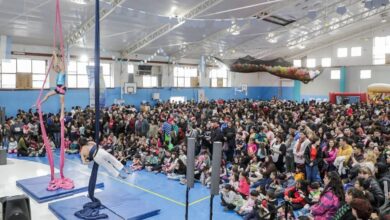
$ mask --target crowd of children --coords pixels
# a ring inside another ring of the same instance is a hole
[[[223,143],[223,159],[220,170],[221,176],[221,205],[228,211],[234,212],[246,219],[283,219],[286,212],[289,218],[297,217],[304,219],[390,219],[390,205],[387,198],[390,185],[390,113],[389,104],[377,105],[370,105],[363,103],[348,105],[337,105],[326,102],[320,103],[311,102],[301,103],[277,100],[267,101],[233,100],[219,100],[207,102],[159,103],[152,106],[143,105],[139,111],[133,106],[120,106],[114,105],[101,110],[100,129],[100,145],[124,164],[130,164],[129,170],[136,171],[144,169],[151,172],[165,174],[168,178],[185,183],[187,138],[191,137],[196,139],[196,153],[195,178],[203,185],[210,186],[213,142],[219,141]],[[15,118],[7,118],[7,123],[0,127],[0,140],[10,153],[16,153],[21,156],[44,156],[45,152],[40,135],[37,113],[20,111]],[[94,110],[88,107],[84,109],[75,106],[65,117],[66,131],[66,146],[68,154],[79,152],[78,138],[83,137],[94,137]],[[59,115],[47,114],[44,118],[53,149],[59,146]]]

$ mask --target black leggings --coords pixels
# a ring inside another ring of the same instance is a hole
[[[18,148],[17,154],[18,158],[20,156],[25,156],[23,157],[29,156],[29,153],[27,151],[19,150]]]

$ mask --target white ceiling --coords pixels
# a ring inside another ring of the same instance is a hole
[[[347,37],[361,29],[363,25],[367,28],[374,27],[381,21],[383,14],[387,12],[389,6],[376,8],[371,14],[367,14],[368,9],[364,7],[363,0],[281,0],[277,2],[273,0],[223,0],[218,4],[209,8],[195,17],[138,50],[136,54],[154,54],[159,48],[163,48],[166,53],[171,56],[190,58],[198,58],[202,55],[214,55],[235,58],[247,55],[251,55],[261,58],[290,57],[334,40]],[[126,0],[101,22],[101,49],[118,52],[140,40],[160,27],[176,20],[167,18],[172,14],[173,5],[177,8],[175,13],[180,16],[196,6],[202,0]],[[0,34],[12,36],[14,43],[50,46],[52,44],[55,13],[55,0],[0,0]],[[94,15],[94,0],[87,0],[88,4],[78,4],[70,0],[61,0],[61,8],[63,27],[65,37],[79,28],[81,24]],[[250,19],[254,15],[260,15],[262,11],[289,20],[293,19],[297,21],[285,26],[278,25],[259,19]],[[87,31],[82,41],[73,47],[93,48],[94,42],[94,29]],[[240,34],[235,36],[225,30],[231,26],[231,21],[222,21],[217,19],[237,19],[244,18],[235,21],[240,30]],[[347,13],[342,16],[336,13],[336,7],[346,5]],[[111,0],[101,0],[101,7],[109,9]],[[314,20],[307,17],[309,11],[317,11],[317,16]],[[270,32],[277,43],[269,43],[269,37]],[[338,27],[331,25],[341,20],[346,22],[340,23]],[[242,10],[230,10],[242,7]],[[330,32],[330,26],[336,29]],[[385,0],[372,0],[385,2]],[[253,7],[246,6],[257,5]]]

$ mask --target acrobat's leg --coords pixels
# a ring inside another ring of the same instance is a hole
[[[65,115],[65,109],[64,111],[65,107],[65,95],[60,95],[60,101],[61,107],[60,120],[63,120],[65,116],[64,113]]]
[[[37,104],[42,105],[46,100],[47,102],[47,99],[51,96],[58,94],[53,90],[54,91],[49,91],[42,100],[39,100],[41,101]]]
[[[60,120],[61,128],[60,126],[61,131],[60,148],[60,173],[61,179],[64,179],[63,168],[64,168],[65,158],[64,160],[65,154],[65,139],[64,135],[65,130],[64,119],[64,95],[60,95],[61,107]]]
[[[114,157],[103,149],[99,149],[97,153],[94,158],[94,161],[104,168],[112,175],[116,177],[118,177],[120,174],[120,170],[123,169],[123,165]],[[121,166],[117,165],[117,161]]]

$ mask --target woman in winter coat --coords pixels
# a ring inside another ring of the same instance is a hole
[[[326,174],[324,178],[325,187],[323,191],[320,196],[319,202],[311,207],[311,213],[315,220],[332,220],[335,214],[340,207],[343,200],[344,202],[344,192],[342,183],[340,178],[337,172],[333,171]]]

